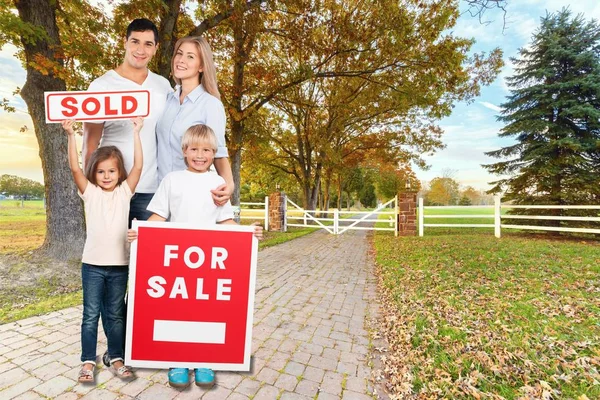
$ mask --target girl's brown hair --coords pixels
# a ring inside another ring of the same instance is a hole
[[[85,175],[89,182],[97,186],[96,174],[97,166],[100,162],[113,158],[117,161],[117,165],[119,176],[117,186],[127,179],[127,173],[124,166],[123,156],[120,150],[115,146],[106,146],[104,147],[100,147],[92,153],[86,166]]]
[[[216,69],[214,64],[212,52],[209,44],[202,36],[188,36],[178,40],[175,45],[171,64],[172,72],[175,68],[174,63],[177,52],[183,43],[194,43],[199,53],[202,70],[199,77],[200,83],[207,92],[220,100],[221,99],[218,87],[216,73]],[[180,80],[174,77],[175,82],[179,85],[182,84]]]

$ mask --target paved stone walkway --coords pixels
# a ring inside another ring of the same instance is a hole
[[[368,360],[369,338],[366,328],[368,318],[373,317],[377,310],[375,303],[375,282],[372,272],[373,263],[368,254],[366,235],[363,231],[351,231],[339,236],[318,232],[259,252],[252,349],[254,366],[250,372],[216,372],[217,384],[210,390],[204,390],[192,385],[183,391],[169,387],[166,371],[136,368],[137,379],[129,382],[121,381],[105,368],[97,368],[96,386],[78,384],[76,380],[79,368],[81,307],[74,307],[0,326],[0,399],[135,399],[201,399],[255,400],[330,399],[359,400],[375,398],[370,380],[371,370]],[[105,350],[105,338],[101,334],[100,354]]]

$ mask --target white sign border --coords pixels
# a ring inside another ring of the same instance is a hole
[[[138,115],[118,116],[114,117],[108,116],[100,117],[78,118],[77,121],[82,122],[92,122],[101,123],[107,121],[132,120],[131,119],[139,116],[143,118],[150,118],[152,111],[151,103],[152,93],[152,88],[145,88],[141,89],[122,90],[102,91],[44,91],[44,107],[46,124],[60,123],[65,120],[72,119],[67,117],[60,119],[50,119],[49,101],[49,97],[56,95],[93,95],[114,94],[143,93],[147,94],[148,102],[148,109],[146,115]]]
[[[131,243],[130,250],[129,279],[128,286],[125,349],[125,364],[132,367],[151,368],[162,368],[166,369],[175,367],[188,368],[208,368],[218,371],[250,371],[251,365],[251,354],[253,319],[255,295],[258,247],[258,239],[253,234],[252,239],[252,251],[250,265],[250,277],[248,297],[248,309],[243,363],[186,363],[170,361],[158,361],[136,360],[132,359],[132,336],[134,313],[134,302],[137,249],[137,240]],[[133,220],[132,225],[133,230],[142,227],[152,227],[172,229],[187,229],[213,231],[254,232],[254,227],[249,226],[226,224],[204,225],[196,225],[184,223],[179,223]]]

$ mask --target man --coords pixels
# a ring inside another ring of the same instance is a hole
[[[158,30],[154,23],[147,19],[135,19],[128,26],[124,42],[125,54],[122,64],[93,81],[89,87],[89,91],[134,90],[151,89],[150,105],[151,113],[150,118],[146,118],[140,134],[144,162],[140,179],[130,203],[129,222],[134,219],[147,220],[152,213],[146,209],[158,186],[157,165],[157,155],[155,126],[163,111],[168,93],[173,91],[167,79],[150,71],[148,65],[158,48]],[[84,123],[83,152],[84,166],[91,154],[100,146],[114,145],[122,152],[126,171],[130,171],[133,164],[133,126],[130,121],[106,121],[97,123],[89,122]],[[103,356],[103,363],[108,366],[112,365],[117,369],[123,365],[123,360],[111,359],[107,351]],[[104,331],[111,328],[103,320]]]
[[[107,72],[92,82],[89,87],[88,91],[134,90],[152,89],[150,102],[151,114],[150,118],[146,118],[140,135],[142,143],[144,162],[142,174],[140,180],[130,204],[130,212],[129,219],[145,220],[152,214],[146,208],[158,186],[157,167],[157,156],[155,126],[163,111],[167,95],[172,89],[168,80],[150,71],[148,65],[158,48],[158,30],[154,23],[146,19],[134,19],[128,27],[124,42],[125,54],[124,61],[116,68]],[[125,168],[128,172],[133,164],[133,131],[131,121],[105,121],[98,123],[88,122],[84,123],[83,153],[84,164],[88,160],[91,154],[100,146],[114,145],[123,153]]]

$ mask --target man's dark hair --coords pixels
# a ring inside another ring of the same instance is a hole
[[[137,32],[152,31],[154,34],[155,44],[159,43],[158,42],[158,30],[155,24],[151,21],[147,19],[143,18],[135,19],[129,24],[126,34],[126,39],[128,39],[132,32]]]

